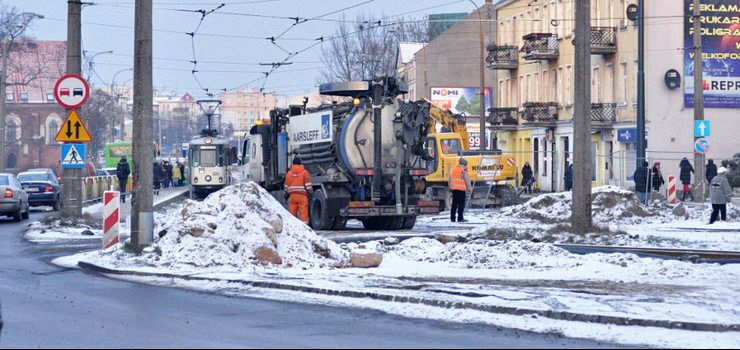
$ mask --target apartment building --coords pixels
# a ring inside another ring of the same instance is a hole
[[[218,108],[221,112],[222,116],[221,120],[223,124],[231,124],[235,130],[242,131],[247,131],[254,125],[255,121],[260,119],[269,118],[269,111],[276,107],[276,96],[273,92],[268,93],[264,93],[254,90],[239,90],[231,92],[225,92],[221,94],[222,105]]]

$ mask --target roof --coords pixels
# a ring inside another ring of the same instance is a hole
[[[426,43],[405,42],[401,42],[399,45],[400,59],[401,63],[406,64],[411,62],[414,58],[414,54],[426,45]]]

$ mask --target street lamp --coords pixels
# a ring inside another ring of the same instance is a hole
[[[480,56],[480,86],[479,91],[480,103],[479,107],[480,129],[480,150],[485,150],[487,145],[486,141],[485,116],[485,91],[484,68],[484,39],[482,23],[482,18],[479,7],[471,0],[469,0],[474,6],[479,17],[479,34]]]
[[[24,12],[16,15],[14,10],[8,14],[6,23],[8,27],[2,28],[2,57],[2,61],[0,69],[0,172],[4,172],[6,164],[5,153],[5,138],[6,118],[5,114],[6,90],[6,72],[9,53],[9,50],[14,39],[23,34],[32,20],[36,18],[43,19],[43,15],[31,12]],[[18,21],[14,23],[11,22]]]
[[[133,68],[126,68],[121,70],[120,70],[114,74],[111,84],[111,92],[110,92],[112,95],[116,93],[112,90],[115,86],[115,80],[118,74],[123,72],[133,70]]]
[[[107,50],[109,51],[97,52],[94,55],[88,59],[88,64],[89,70],[87,78],[88,82],[89,82],[93,72],[93,65],[95,57],[102,54],[109,54],[113,53],[113,50]],[[87,55],[89,52],[84,50],[82,51],[83,55]]]

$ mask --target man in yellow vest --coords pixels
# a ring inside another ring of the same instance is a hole
[[[288,200],[289,210],[292,215],[297,217],[302,221],[307,224],[309,223],[309,217],[308,210],[309,204],[308,197],[313,191],[310,175],[301,164],[301,160],[297,157],[294,157],[293,164],[285,177],[284,187],[289,196]]]
[[[455,222],[455,215],[457,212],[457,222],[468,222],[463,218],[463,214],[465,207],[466,193],[472,189],[467,169],[467,162],[464,158],[460,158],[457,166],[450,171],[449,183],[449,187],[452,193],[452,201],[450,213],[451,221]]]

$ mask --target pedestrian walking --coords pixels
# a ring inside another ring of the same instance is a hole
[[[732,194],[732,190],[729,184],[729,182],[726,176],[727,169],[724,167],[719,167],[717,170],[717,175],[710,181],[710,199],[712,206],[712,212],[709,223],[709,224],[713,224],[720,216],[722,221],[727,221],[726,212],[726,206],[731,200]]]
[[[159,163],[155,161],[154,163],[153,161],[153,181],[154,193],[155,195],[159,195],[159,193],[161,186],[162,169]]]
[[[649,189],[649,184],[648,167],[649,163],[647,161],[643,161],[642,165],[636,169],[633,175],[633,179],[635,183],[635,189],[637,193],[638,199],[641,204],[646,205],[647,203],[647,193]]]
[[[165,180],[166,186],[164,187],[168,188],[172,186],[173,170],[173,166],[167,161],[165,161],[165,166],[164,170],[165,174]]]
[[[705,175],[708,183],[711,183],[712,179],[718,174],[718,169],[716,164],[715,164],[713,159],[708,159],[707,163],[705,167]]]
[[[125,196],[128,178],[130,174],[130,167],[127,161],[126,157],[121,157],[117,165],[116,170],[116,175],[118,179],[119,183],[119,189],[121,201],[125,203]]]
[[[660,187],[665,183],[660,166],[660,162],[655,162],[653,167],[652,168],[652,183],[653,191],[658,192],[660,191]]]
[[[679,177],[682,183],[683,187],[683,194],[682,201],[685,201],[687,193],[689,194],[692,202],[694,199],[690,184],[691,182],[691,173],[694,173],[694,169],[693,167],[686,157],[683,157],[679,164],[680,170],[680,175]]]
[[[309,205],[309,195],[313,193],[313,189],[310,176],[303,166],[300,158],[294,157],[291,168],[286,174],[284,184],[285,191],[288,195],[289,210],[292,215],[298,218],[306,224],[310,223],[308,211]]]
[[[452,202],[450,212],[451,221],[456,222],[456,212],[457,214],[457,222],[468,222],[464,218],[465,201],[467,192],[472,189],[467,169],[468,162],[464,158],[460,158],[457,166],[450,171],[449,184],[449,188],[452,194]]]
[[[572,164],[570,164],[566,169],[564,174],[565,186],[565,190],[569,192],[572,188],[573,172],[572,168]]]
[[[179,167],[181,176],[179,180],[179,182],[180,186],[184,186],[184,184],[186,177],[185,167],[184,162],[178,164]]]
[[[181,176],[180,171],[179,162],[175,164],[172,169],[173,177],[173,187],[182,185],[180,184],[180,180]]]
[[[531,194],[532,192],[532,184],[534,183],[533,172],[531,167],[528,161],[526,161],[523,167],[521,172],[522,176],[521,186],[524,188],[525,193]]]

